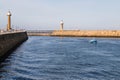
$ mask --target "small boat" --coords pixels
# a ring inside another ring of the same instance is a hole
[[[96,39],[92,39],[91,41],[90,39],[90,43],[97,44],[97,40]]]

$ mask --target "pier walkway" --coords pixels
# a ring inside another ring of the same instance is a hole
[[[7,34],[17,33],[22,32],[27,32],[24,30],[16,30],[12,31],[0,31],[0,35]]]

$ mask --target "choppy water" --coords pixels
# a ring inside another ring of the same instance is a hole
[[[120,80],[120,39],[102,38],[97,38],[98,42],[98,44],[90,44],[89,42],[91,38],[75,38],[69,37],[65,38],[53,37],[39,37],[33,36],[35,37],[29,37],[29,40],[27,41],[22,45],[7,58],[0,66],[0,80]]]

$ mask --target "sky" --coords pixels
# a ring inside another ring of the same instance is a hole
[[[11,11],[12,15],[11,17],[12,21],[12,28],[17,29],[36,30],[56,30],[60,29],[60,21],[63,20],[64,22],[64,29],[69,30],[69,29],[72,30],[120,30],[120,0],[0,0],[0,29],[2,29],[6,28],[7,22],[7,17],[6,15],[8,11]]]

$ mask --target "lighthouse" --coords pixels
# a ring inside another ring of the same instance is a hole
[[[7,31],[10,31],[11,29],[11,15],[12,15],[10,11],[9,10],[7,14],[8,18],[7,29]]]
[[[60,25],[60,30],[63,30],[63,24],[64,26],[63,20],[61,20]]]

